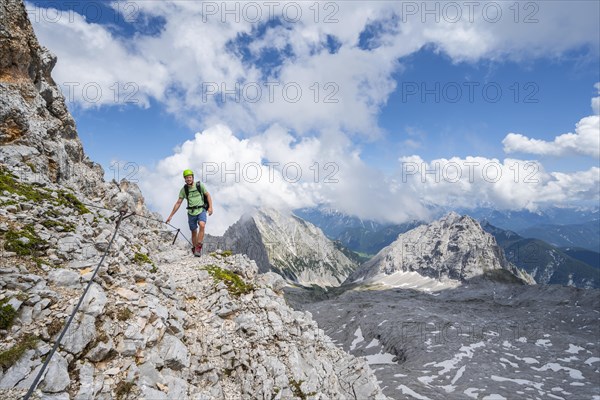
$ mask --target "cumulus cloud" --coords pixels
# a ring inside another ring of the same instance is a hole
[[[514,3],[480,2],[471,10],[463,3],[447,2],[462,8],[455,15],[445,2],[427,3],[439,8],[428,14],[425,2],[356,1],[352,2],[277,2],[274,18],[266,20],[271,2],[258,3],[262,17],[253,22],[242,10],[248,2],[135,1],[137,23],[155,18],[165,22],[152,34],[140,32],[125,40],[112,26],[99,24],[73,12],[57,21],[40,18],[32,22],[40,41],[59,56],[53,77],[67,90],[66,81],[80,84],[71,94],[74,102],[84,107],[122,103],[130,93],[141,107],[154,100],[199,132],[152,168],[144,170],[140,184],[150,204],[167,216],[183,183],[181,170],[192,167],[206,183],[215,199],[215,212],[208,231],[219,235],[245,211],[253,207],[296,208],[326,203],[355,216],[396,222],[428,216],[423,204],[469,206],[475,199],[507,208],[534,208],[545,203],[598,199],[598,168],[570,174],[547,173],[540,163],[507,159],[502,162],[481,157],[454,158],[425,161],[417,156],[402,159],[397,173],[388,175],[366,164],[351,138],[356,134],[377,139],[379,132],[377,117],[396,87],[395,74],[402,69],[401,59],[428,45],[448,55],[454,62],[560,56],[571,49],[598,48],[598,2],[570,2],[568,14],[560,2],[519,3],[519,13],[509,8]],[[581,120],[573,134],[562,135],[553,142],[537,143],[522,135],[507,136],[504,145],[508,152],[545,148],[547,153],[592,152],[597,143],[599,99],[591,101],[596,115]],[[404,145],[416,147],[424,141],[411,135]],[[97,84],[102,90],[101,100],[89,101]],[[175,221],[185,227],[185,213],[181,210]],[[227,4],[240,10],[227,15],[222,8]],[[300,19],[291,18],[294,7],[301,7]],[[424,172],[439,168],[439,178]],[[458,180],[452,175],[458,168],[462,174]],[[89,83],[89,93],[80,90]],[[33,13],[41,8],[27,6]],[[334,50],[327,41],[338,43]],[[121,90],[115,102],[115,88]]]
[[[66,13],[52,8],[48,9],[28,6],[28,10],[37,35],[42,44],[50,48],[52,52],[58,55],[57,65],[53,72],[53,77],[68,101],[83,108],[122,105],[126,103],[147,107],[151,98],[161,98],[169,85],[170,71],[160,62],[134,51],[121,39],[112,34],[106,26],[86,21],[85,17],[75,12]]]
[[[162,1],[158,2],[135,2],[135,13],[116,2],[111,4],[136,25],[154,18],[164,22],[157,33],[138,33],[127,42],[114,33],[114,26],[97,24],[76,13],[69,13],[69,18],[34,20],[34,27],[41,41],[60,57],[54,74],[60,83],[75,82],[81,86],[72,91],[74,101],[84,107],[135,100],[143,107],[153,98],[194,128],[204,128],[223,122],[235,130],[251,134],[275,123],[309,136],[314,130],[328,129],[371,136],[378,136],[377,116],[396,86],[394,75],[401,67],[400,59],[430,44],[457,62],[483,59],[519,59],[543,56],[559,56],[570,49],[588,47],[595,49],[598,44],[598,2],[570,2],[567,14],[560,2],[528,3],[516,8],[502,2],[454,3],[392,2],[384,1],[325,3],[295,2],[255,3],[250,7],[245,3]],[[340,47],[333,52],[326,44],[332,37]],[[102,90],[102,98],[96,99],[96,83]],[[40,8],[27,6],[35,14]],[[366,40],[365,31],[372,36]]]
[[[295,137],[282,127],[275,125],[258,135],[245,139],[235,137],[230,128],[224,125],[217,125],[196,134],[193,140],[188,140],[175,149],[172,155],[161,160],[155,168],[145,168],[140,174],[140,185],[150,205],[165,216],[169,214],[183,184],[182,170],[190,168],[196,172],[196,178],[205,182],[214,200],[215,213],[211,219],[209,233],[220,234],[245,212],[257,207],[269,207],[285,210],[314,206],[323,204],[333,206],[347,213],[377,220],[401,222],[413,218],[426,218],[427,210],[408,193],[394,188],[382,173],[364,164],[350,141],[342,134],[331,132],[320,137],[306,138]],[[179,212],[174,221],[181,226],[185,226],[185,213]]]
[[[196,134],[193,140],[186,141],[169,156],[160,161],[156,168],[143,170],[140,184],[151,206],[165,216],[169,214],[183,183],[181,172],[190,167],[196,172],[196,178],[205,182],[214,199],[215,211],[208,228],[209,233],[221,234],[245,212],[257,207],[270,207],[285,210],[322,205],[334,207],[343,212],[363,218],[389,222],[401,222],[413,219],[427,219],[430,215],[427,206],[460,207],[475,207],[479,205],[492,205],[504,209],[536,209],[547,205],[568,204],[575,202],[594,204],[599,200],[600,169],[595,167],[585,171],[570,173],[546,172],[540,162],[514,159],[499,160],[482,157],[451,158],[426,161],[417,155],[400,158],[398,170],[388,176],[365,164],[354,146],[343,134],[332,132],[322,136],[309,138],[295,136],[277,124],[252,138],[238,139],[226,125],[217,125]],[[185,212],[180,212],[175,219],[176,224],[185,228]]]
[[[530,138],[521,134],[513,133],[509,133],[502,141],[505,153],[515,153],[519,152],[532,154],[558,156],[579,154],[598,158],[600,155],[600,118],[599,111],[600,97],[596,97],[592,99],[592,109],[596,115],[594,115],[583,118],[576,124],[575,133],[567,133],[555,137],[553,141],[548,141]],[[594,86],[600,90],[600,83]]]
[[[399,158],[401,166],[397,185],[399,189],[410,191],[414,197],[428,204],[449,207],[461,207],[470,208],[487,204],[503,209],[525,209],[534,210],[549,205],[572,204],[576,202],[595,204],[600,200],[600,168],[594,166],[588,170],[569,173],[546,172],[542,164],[536,161],[509,159],[502,160],[477,157],[438,159],[427,161],[418,156]]]

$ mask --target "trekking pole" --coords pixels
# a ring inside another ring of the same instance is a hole
[[[180,229],[178,228],[172,243],[172,245],[174,245],[177,238],[180,232]]]

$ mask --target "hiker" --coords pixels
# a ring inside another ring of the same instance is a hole
[[[178,198],[169,217],[167,218],[166,223],[170,222],[173,216],[178,210],[184,198],[187,199],[188,221],[189,227],[192,232],[192,252],[195,256],[200,257],[201,253],[205,231],[205,227],[207,220],[207,211],[210,216],[213,212],[212,203],[212,199],[205,186],[199,181],[194,185],[194,175],[192,170],[186,169],[183,173],[185,183],[184,187],[180,190]]]

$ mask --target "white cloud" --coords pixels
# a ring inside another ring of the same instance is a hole
[[[481,59],[521,59],[545,56],[556,57],[571,49],[598,46],[598,2],[569,2],[567,13],[563,2],[525,3],[479,2],[473,7],[458,2],[459,10],[454,10],[445,3],[369,1],[335,3],[279,2],[273,10],[276,17],[294,18],[297,6],[301,7],[301,17],[295,22],[269,26],[263,38],[255,35],[257,24],[250,21],[253,9],[241,2],[226,3],[228,8],[238,7],[238,14],[225,14],[222,2],[155,1],[134,3],[138,10],[132,15],[129,9],[112,5],[140,24],[152,17],[164,18],[165,24],[159,32],[149,35],[139,33],[127,40],[110,32],[113,26],[95,24],[75,13],[63,16],[58,22],[41,18],[33,25],[41,41],[60,57],[54,74],[59,82],[76,82],[82,85],[97,83],[102,88],[103,98],[96,102],[84,101],[81,89],[75,90],[74,99],[84,107],[114,103],[115,83],[132,83],[128,88],[121,87],[117,101],[123,101],[131,94],[144,107],[151,97],[164,104],[168,111],[189,122],[192,127],[205,128],[223,122],[233,129],[251,134],[273,124],[294,129],[301,134],[326,129],[378,136],[377,115],[395,88],[394,75],[401,67],[398,60],[429,44],[446,53],[455,61],[475,61]],[[232,49],[230,45],[244,35],[249,35],[248,49],[255,58],[270,50],[280,50],[288,46],[292,55],[282,54],[282,64],[265,75],[261,64]],[[232,91],[237,83],[248,89],[261,88],[263,93],[256,102],[250,92],[239,100],[228,98],[224,105],[215,94],[205,94],[215,86]],[[380,24],[372,41],[377,47],[368,51],[359,48],[359,35],[366,27],[376,22]],[[324,44],[328,35],[334,35],[342,45],[337,54],[329,54]],[[283,85],[292,83],[301,88],[302,94],[296,103],[293,88],[284,96]],[[265,1],[262,5],[260,22],[265,23],[271,7]],[[267,82],[279,82],[271,99]],[[95,87],[90,87],[87,100],[95,96]],[[438,8],[437,15],[426,12],[434,6]],[[29,6],[33,13],[39,13],[40,8]],[[338,103],[325,103],[326,96]]]
[[[246,139],[237,139],[228,126],[218,125],[197,134],[174,150],[172,155],[160,161],[155,169],[145,168],[140,175],[140,185],[151,207],[165,216],[169,214],[183,184],[182,171],[188,167],[196,171],[196,178],[206,182],[209,191],[214,198],[215,212],[207,228],[209,233],[220,234],[246,211],[254,207],[270,207],[287,210],[324,204],[331,205],[347,213],[380,220],[400,222],[412,218],[423,218],[427,216],[425,208],[410,195],[402,191],[391,190],[388,180],[379,172],[364,164],[348,139],[342,134],[331,132],[320,137],[304,138],[295,138],[282,128],[275,125],[259,135]],[[185,228],[185,212],[180,211],[174,221]]]
[[[167,88],[169,81],[169,70],[157,60],[153,60],[132,50],[125,42],[111,34],[105,26],[89,22],[82,16],[74,12],[66,14],[56,9],[43,9],[27,6],[36,32],[42,44],[48,46],[58,57],[57,65],[53,72],[53,78],[61,88],[68,101],[74,102],[84,108],[96,107],[106,105],[119,105],[132,100],[143,107],[148,106],[150,98],[160,98]]]
[[[576,154],[596,157],[600,157],[600,116],[598,112],[600,97],[596,97],[592,99],[592,109],[596,115],[589,116],[581,119],[576,125],[575,133],[567,133],[555,137],[553,141],[546,141],[538,139],[529,138],[521,134],[513,133],[509,133],[502,141],[505,153],[514,153],[519,152],[532,154],[558,156],[571,155]],[[600,85],[596,83],[596,88],[600,89]]]
[[[40,41],[60,57],[53,74],[57,82],[98,83],[103,93],[101,103],[86,102],[79,89],[75,91],[75,101],[83,107],[114,104],[114,84],[136,83],[138,89],[134,96],[144,107],[153,99],[164,105],[165,109],[201,131],[158,163],[157,169],[147,169],[140,184],[149,202],[163,215],[167,216],[183,183],[180,172],[187,167],[202,171],[215,202],[215,213],[208,226],[209,233],[220,233],[251,206],[293,208],[328,203],[345,212],[363,217],[397,222],[428,216],[423,204],[473,206],[473,199],[506,208],[534,208],[544,203],[598,199],[598,168],[571,174],[545,173],[542,164],[509,159],[501,161],[478,157],[442,159],[425,162],[418,156],[402,159],[426,169],[440,164],[442,181],[401,171],[390,177],[364,163],[350,137],[353,133],[378,138],[378,115],[395,88],[394,74],[403,68],[399,60],[428,44],[449,55],[454,62],[505,59],[518,60],[536,57],[558,57],[572,49],[598,46],[598,2],[568,2],[568,13],[563,2],[519,3],[519,18],[509,6],[517,3],[479,2],[471,23],[463,2],[460,19],[453,22],[443,10],[447,3],[435,2],[442,12],[438,22],[424,11],[424,2],[355,1],[351,2],[279,2],[279,11],[287,4],[300,4],[303,17],[298,22],[269,26],[263,38],[255,35],[257,26],[241,17],[239,24],[205,12],[208,3],[222,8],[225,2],[147,1],[135,3],[144,18],[163,17],[166,24],[154,35],[137,34],[128,39],[113,33],[112,26],[95,24],[78,15],[55,22],[42,19],[33,24]],[[561,135],[553,142],[541,143],[548,153],[591,152],[597,140],[599,100],[591,101],[597,115],[581,119],[574,134]],[[290,54],[280,52],[281,64],[265,71],[256,58],[271,50],[280,51],[288,46]],[[217,94],[207,94],[207,89],[235,89],[236,83],[249,90],[239,100],[229,97],[222,103]],[[507,136],[505,148],[535,150],[540,144],[523,136]],[[381,24],[369,50],[359,48],[359,33],[376,21]],[[248,34],[249,59],[230,45]],[[502,7],[502,17],[495,23],[491,14],[483,14],[486,3]],[[328,35],[334,35],[341,44],[336,54],[330,54],[324,44]],[[450,174],[456,163],[464,174],[474,173],[473,182],[463,177],[455,182]],[[292,87],[285,98],[282,86],[293,83],[303,94],[294,102]],[[254,103],[251,90],[258,85],[263,93]],[[295,162],[303,174],[297,183],[293,180]],[[409,137],[406,146],[418,146],[421,138]],[[185,212],[180,211],[176,222],[185,227]],[[259,169],[262,178],[255,182],[250,175]],[[266,82],[277,82],[271,97]],[[410,4],[419,8],[412,15],[407,8]],[[323,23],[327,16],[339,22]],[[246,3],[228,2],[232,8]],[[497,181],[488,174],[501,173]],[[527,16],[539,22],[526,23]],[[315,4],[319,10],[318,22],[315,13]]]
[[[579,202],[595,204],[599,201],[600,168],[594,166],[588,170],[571,173],[546,172],[542,164],[536,161],[509,159],[501,160],[476,157],[438,159],[427,162],[417,156],[400,158],[401,168],[398,174],[398,189],[408,191],[416,198],[427,204],[455,207],[475,207],[486,204],[502,209],[525,209],[533,210],[548,205],[571,204]]]
[[[217,125],[200,133],[174,150],[174,154],[160,161],[155,169],[143,171],[140,185],[151,206],[165,216],[169,214],[183,181],[181,174],[185,168],[193,168],[198,178],[205,182],[214,199],[215,213],[207,228],[209,233],[221,234],[246,211],[254,207],[270,207],[285,210],[324,204],[361,218],[392,222],[401,222],[412,219],[428,219],[429,212],[425,205],[457,207],[474,207],[480,205],[491,205],[504,209],[535,209],[549,205],[599,202],[600,169],[595,167],[588,170],[568,174],[547,172],[539,162],[513,159],[498,160],[481,157],[452,158],[427,161],[416,155],[401,158],[398,171],[389,176],[365,164],[352,143],[342,134],[333,132],[317,137],[295,137],[276,124],[257,136],[245,139],[236,138],[228,126]],[[185,228],[185,212],[181,210],[174,222]]]

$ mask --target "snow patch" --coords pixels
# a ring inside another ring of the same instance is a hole
[[[535,344],[536,346],[543,347],[547,348],[552,346],[552,342],[551,344],[550,340],[544,339],[538,339]]]
[[[396,389],[401,391],[403,395],[407,395],[420,400],[431,400],[427,397],[419,394],[415,392],[409,388],[404,385],[399,385]]]
[[[364,336],[363,338],[362,332],[360,326],[359,326],[355,332],[354,334],[355,338],[351,345],[350,350],[355,350],[355,349],[357,345],[358,344],[364,341]]]
[[[581,351],[584,351],[585,349],[579,346],[573,345],[574,344],[569,344],[569,349],[565,352],[572,354],[577,354]]]
[[[523,385],[535,387],[537,390],[541,390],[543,385],[543,383],[536,383],[529,380],[523,379],[516,379],[501,377],[496,375],[492,375],[491,378],[493,381],[500,382],[511,382],[515,383],[519,385]]]
[[[366,360],[369,365],[378,364],[397,364],[397,362],[393,361],[395,357],[393,354],[380,352],[380,353],[372,355],[369,355],[365,356]]]
[[[593,363],[598,362],[600,361],[600,358],[596,357],[589,357],[584,363],[591,366]]]
[[[549,370],[556,372],[563,370],[568,372],[571,378],[580,380],[584,378],[581,371],[571,368],[562,366],[557,363],[548,363],[543,366],[539,368],[532,367],[532,369],[538,371],[543,372]]]

